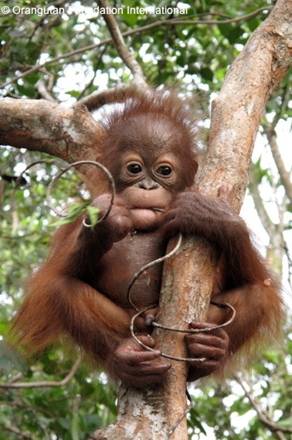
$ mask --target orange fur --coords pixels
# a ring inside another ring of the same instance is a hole
[[[235,353],[242,352],[244,358],[248,359],[248,354],[259,341],[276,339],[280,331],[283,314],[283,309],[278,287],[272,279],[263,262],[252,245],[246,228],[243,223],[228,217],[228,213],[216,208],[216,202],[198,194],[184,192],[193,180],[197,168],[196,153],[193,149],[193,128],[189,122],[180,102],[173,94],[157,93],[144,96],[132,89],[123,97],[129,101],[123,110],[118,110],[103,124],[106,132],[104,162],[115,176],[120,165],[119,161],[123,149],[127,150],[132,141],[134,151],[142,155],[145,149],[146,162],[151,162],[160,147],[162,151],[169,149],[176,156],[180,178],[176,186],[170,189],[174,201],[182,194],[183,204],[175,210],[174,219],[170,219],[168,226],[178,228],[169,232],[176,234],[179,231],[186,235],[201,235],[215,244],[222,254],[218,270],[218,278],[214,293],[214,299],[219,302],[227,302],[233,305],[237,311],[236,319],[226,330],[230,339],[230,354],[226,369],[233,360]],[[98,237],[94,236],[95,232],[82,227],[81,218],[70,224],[64,225],[57,231],[48,260],[31,279],[28,284],[27,295],[14,321],[13,332],[20,343],[32,352],[41,350],[64,333],[68,334],[87,351],[99,359],[107,361],[117,344],[129,335],[129,314],[126,308],[122,308],[90,285],[90,275],[87,280],[81,270],[96,274],[96,268],[101,252],[99,248],[103,246],[103,252],[108,252],[108,241],[112,238],[103,233],[101,222]],[[151,140],[151,127],[155,119],[168,120],[166,137],[171,144],[164,146],[162,138]],[[135,122],[130,130],[128,122],[141,114],[147,118],[143,128],[148,137],[147,149],[143,143],[144,138]],[[226,317],[216,308],[210,306],[207,320],[214,323],[221,323]],[[205,211],[210,217],[204,220]],[[97,148],[102,149],[101,145],[97,143]]]

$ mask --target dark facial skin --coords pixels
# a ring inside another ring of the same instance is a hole
[[[124,189],[119,193],[130,209],[135,229],[142,230],[147,230],[155,227],[161,217],[161,213],[166,211],[173,197],[172,188],[175,188],[179,177],[176,170],[177,162],[174,156],[170,153],[159,156],[155,161],[147,166],[146,161],[138,154],[134,152],[126,152],[122,160],[121,172],[119,179]]]

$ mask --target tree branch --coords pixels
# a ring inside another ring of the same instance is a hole
[[[290,99],[290,91],[289,84],[286,84],[286,85],[283,90],[283,92],[281,98],[281,104],[279,108],[277,109],[271,125],[273,129],[275,129],[282,115],[282,112],[286,109],[288,108],[288,104]]]
[[[55,98],[50,94],[45,84],[44,80],[40,79],[37,84],[37,88],[39,93],[42,98],[47,100],[51,102],[57,102]]]
[[[235,23],[248,20],[263,12],[269,10],[269,7],[265,7],[256,10],[250,14],[233,18],[222,20],[192,20],[176,19],[176,18],[164,20],[159,20],[141,27],[127,31],[121,34],[124,37],[141,34],[158,27],[168,26],[207,25],[214,25]],[[0,88],[3,88],[34,72],[41,70],[44,67],[59,61],[64,60],[91,50],[96,49],[105,45],[113,43],[112,38],[108,38],[99,42],[99,43],[88,45],[61,55],[34,66],[22,73],[4,83],[0,84]]]
[[[269,236],[269,243],[266,256],[267,260],[270,264],[278,273],[282,273],[282,265],[284,246],[285,242],[283,234],[283,213],[281,212],[286,205],[284,202],[281,210],[279,205],[278,207],[279,223],[273,223],[266,209],[261,196],[259,192],[258,185],[255,178],[254,173],[252,168],[250,175],[251,181],[249,185],[257,213],[265,229]]]
[[[113,14],[106,14],[102,14],[106,23],[114,44],[121,58],[130,70],[134,78],[134,83],[144,88],[148,87],[144,77],[143,72],[139,64],[133,55],[127,47],[124,40],[123,36],[120,30],[117,22]],[[109,6],[107,0],[98,0],[98,4],[106,10]]]
[[[263,130],[266,136],[269,143],[272,154],[274,160],[280,176],[280,178],[286,192],[286,194],[289,200],[292,201],[292,194],[291,173],[286,170],[283,160],[280,153],[277,141],[277,137],[275,129],[280,119],[282,112],[287,108],[290,97],[290,90],[288,85],[286,85],[283,91],[281,99],[281,106],[277,109],[274,117],[272,123],[268,123],[266,120],[263,126]]]
[[[233,377],[241,387],[245,395],[249,401],[251,405],[256,412],[260,421],[261,421],[263,425],[267,427],[271,433],[275,435],[279,440],[285,440],[283,433],[292,433],[292,429],[281,427],[271,420],[265,412],[256,401],[246,383],[237,375]]]
[[[26,148],[47,153],[60,158],[69,162],[79,160],[83,157],[90,158],[96,158],[96,141],[102,134],[102,129],[92,116],[84,106],[78,105],[70,109],[60,104],[50,102],[46,100],[22,100],[9,98],[5,98],[0,101],[0,143],[3,145],[10,145],[19,148]]]
[[[23,439],[27,440],[31,440],[32,438],[30,434],[26,433],[25,433],[21,431],[17,428],[11,425],[4,424],[3,426],[4,430],[5,430],[14,434],[20,438]]]
[[[253,168],[253,166],[251,167],[250,176],[250,188],[253,199],[257,212],[264,227],[269,235],[269,236],[273,236],[273,235],[275,231],[275,226],[270,217],[265,207],[261,196],[259,192],[258,185]]]
[[[77,99],[78,103],[80,104],[81,99],[85,96],[88,89],[89,89],[92,87],[97,76],[98,69],[97,66],[92,77],[90,81],[85,85],[83,89],[80,93]],[[96,61],[95,65],[98,66],[102,59],[102,58],[106,51],[106,46],[104,46],[102,50],[100,52],[97,60]],[[90,96],[91,95],[86,95],[88,96]]]
[[[78,369],[80,365],[82,357],[79,355],[76,361],[75,361],[67,375],[60,381],[47,381],[25,382],[13,382],[6,384],[0,384],[0,388],[5,389],[10,389],[37,388],[60,387],[64,386],[70,381],[71,381]]]
[[[241,163],[250,162],[251,153],[261,117],[269,96],[285,75],[291,63],[292,48],[290,28],[292,17],[292,1],[279,0],[270,15],[265,21],[252,35],[244,49],[229,70],[219,96],[213,101],[212,110],[212,122],[209,143],[218,162],[217,174],[224,173],[226,179],[234,182],[234,197],[233,206],[238,209],[248,181],[248,169],[246,169],[243,176],[239,175],[237,170],[241,170]],[[214,164],[210,161],[205,163],[203,171],[206,179],[211,178]],[[220,153],[229,161],[234,155],[235,149],[241,152],[235,155],[237,162],[230,166],[226,167],[226,163],[220,159]],[[216,194],[215,186],[212,192]]]
[[[278,147],[277,138],[275,130],[273,129],[271,125],[264,125],[264,132],[268,140],[272,154],[280,176],[280,178],[286,192],[286,194],[290,201],[292,201],[292,191],[291,174],[286,169]]]

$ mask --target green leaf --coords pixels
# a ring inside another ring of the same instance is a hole
[[[266,351],[264,356],[266,360],[275,364],[278,364],[279,360],[279,358],[280,354],[278,352],[274,351]]]
[[[66,217],[58,219],[58,220],[50,225],[51,226],[59,226],[65,224],[71,223],[84,213],[87,209],[89,205],[90,201],[85,201],[83,202],[71,204],[68,208]]]
[[[195,408],[191,408],[190,413],[190,418],[189,422],[191,426],[194,426],[198,428],[203,434],[207,435],[206,431],[201,421],[202,419],[201,415]]]
[[[75,90],[72,90],[65,92],[72,97],[77,98],[79,97],[80,93],[80,91]]]
[[[128,26],[132,27],[136,25],[139,17],[137,14],[132,14],[125,12],[128,10],[125,8],[122,16],[123,18],[123,19]]]
[[[92,227],[96,225],[98,221],[100,212],[100,209],[96,207],[90,205],[86,207],[86,212],[89,218],[89,221]]]

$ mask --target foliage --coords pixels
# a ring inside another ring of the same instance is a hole
[[[115,48],[108,44],[63,58],[62,55],[108,38],[108,33],[101,16],[92,15],[93,1],[77,2],[34,0],[18,0],[19,8],[58,6],[66,10],[61,15],[29,13],[2,15],[0,25],[0,83],[12,82],[1,89],[2,96],[40,98],[38,80],[43,79],[49,92],[57,99],[71,103],[75,100],[102,88],[111,87],[130,79],[129,72],[117,55]],[[209,25],[160,26],[144,32],[138,32],[125,40],[137,56],[148,80],[154,85],[166,84],[178,88],[186,95],[197,95],[193,110],[200,119],[207,117],[210,94],[219,90],[229,65],[242,48],[252,32],[264,19],[266,12],[262,11],[250,19],[237,23]],[[0,390],[0,440],[23,438],[42,439],[84,439],[96,428],[112,422],[116,414],[115,405],[116,392],[103,375],[83,365],[71,381],[65,387]],[[47,186],[61,165],[57,159],[53,164],[38,165],[26,174],[27,184],[22,187],[0,179],[0,195],[2,204],[0,246],[0,334],[5,338],[9,322],[22,297],[25,278],[45,257],[56,218],[47,207]],[[273,435],[261,422],[234,379],[225,385],[211,385],[192,391],[195,404],[189,414],[189,426],[194,438],[204,438],[204,430],[208,439],[273,439]],[[290,379],[292,351],[291,329],[286,328],[287,339],[280,351],[269,350],[255,369],[251,381],[253,390],[260,404],[280,426],[287,426],[292,405],[292,384]],[[21,373],[21,381],[60,380],[67,374],[76,356],[74,352],[65,352],[59,347],[48,350],[42,356],[26,363],[2,343],[0,347],[0,382],[7,383]],[[189,6],[187,18],[221,20],[250,13],[258,8],[270,7],[272,2],[268,0],[239,1],[207,0],[184,0],[184,4]],[[1,149],[0,174],[16,176],[30,163],[46,155],[6,147]],[[63,207],[68,200],[77,204],[78,210],[83,199],[82,190],[77,175],[73,172],[58,182],[53,193],[53,205]],[[155,16],[148,14],[133,15],[125,13],[117,17],[123,32],[148,25],[160,19],[171,19],[173,15]],[[257,185],[267,185],[277,192],[282,188],[278,174],[271,170],[257,157],[255,172]],[[270,120],[280,107],[280,118],[286,120],[292,114],[288,104],[282,105],[282,96],[289,87],[289,76],[269,102],[266,119]],[[151,0],[123,0],[122,6],[154,6]],[[59,59],[14,81],[16,77],[38,64],[59,57]],[[15,4],[13,0],[0,2],[0,8],[7,5],[12,9]],[[177,1],[161,1],[161,5],[176,6]]]

